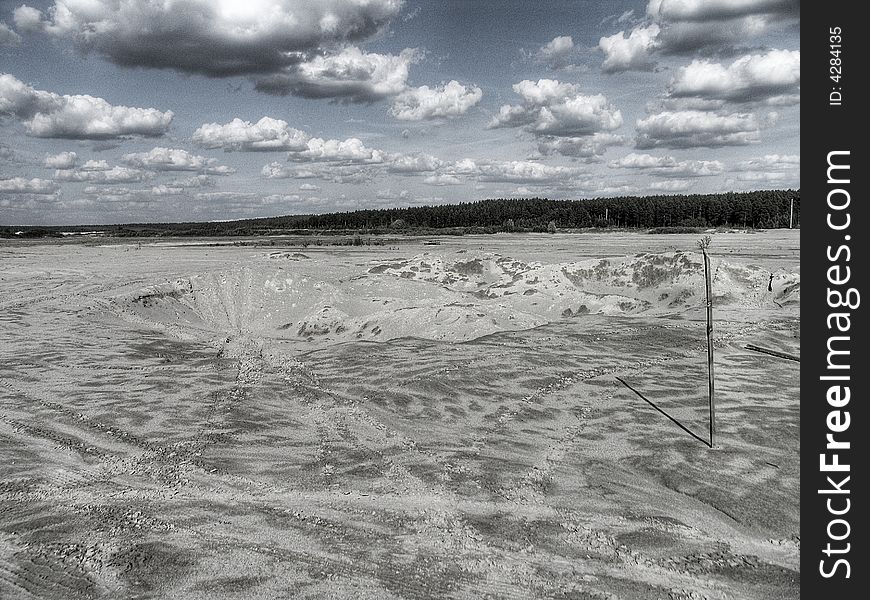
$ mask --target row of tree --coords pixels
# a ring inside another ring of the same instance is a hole
[[[417,228],[484,227],[523,230],[544,230],[552,220],[560,228],[615,227],[644,228],[675,226],[776,228],[789,227],[791,208],[794,226],[799,223],[800,190],[768,190],[755,192],[693,195],[604,198],[581,200],[550,200],[542,198],[502,199],[434,206],[359,211],[318,215],[283,217],[261,221],[277,227],[324,229],[370,229],[406,227]]]
[[[578,200],[551,200],[544,198],[498,199],[431,206],[368,210],[317,215],[296,215],[226,222],[153,224],[100,226],[101,230],[113,235],[182,235],[215,236],[338,231],[397,232],[412,230],[437,230],[452,233],[467,231],[545,231],[554,229],[604,227],[645,228],[678,227],[724,227],[773,228],[798,227],[800,222],[800,190],[765,190],[755,192],[606,198]],[[0,228],[0,236],[27,235],[37,228]],[[90,226],[41,228],[39,233],[83,230],[94,229]]]

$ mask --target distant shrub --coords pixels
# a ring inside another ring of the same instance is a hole
[[[648,234],[693,234],[702,232],[699,228],[686,226],[672,226],[668,227],[657,227],[649,230]]]

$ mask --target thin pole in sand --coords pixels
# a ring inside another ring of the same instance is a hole
[[[800,362],[800,357],[787,353],[769,349],[761,347],[751,344],[746,344],[744,347],[749,350],[765,354],[776,357],[794,361],[796,362]]]
[[[714,370],[712,336],[713,327],[712,322],[712,291],[710,262],[707,250],[711,242],[711,236],[706,236],[697,242],[703,254],[705,275],[706,291],[706,329],[708,372],[709,406],[710,414],[709,430],[710,438],[710,447],[715,448],[715,414],[714,391]]]
[[[791,198],[790,203],[790,212],[789,225],[789,229],[793,229],[793,212],[794,198]]]

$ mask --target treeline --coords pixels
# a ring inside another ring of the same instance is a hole
[[[580,200],[551,200],[544,198],[498,199],[431,206],[368,210],[317,215],[296,215],[224,222],[147,224],[37,228],[0,227],[0,237],[47,235],[96,229],[118,236],[225,236],[335,232],[397,233],[402,231],[457,234],[474,232],[489,233],[500,231],[550,231],[554,229],[609,228],[725,227],[748,228],[788,228],[793,199],[793,223],[796,228],[800,222],[800,190],[766,190],[741,193],[729,192],[720,194],[601,198]]]

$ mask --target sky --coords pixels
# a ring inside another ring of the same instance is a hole
[[[799,0],[498,1],[476,0],[0,0],[0,224],[98,224],[165,221],[205,221],[464,202],[501,197],[577,198],[799,188],[800,94]]]

